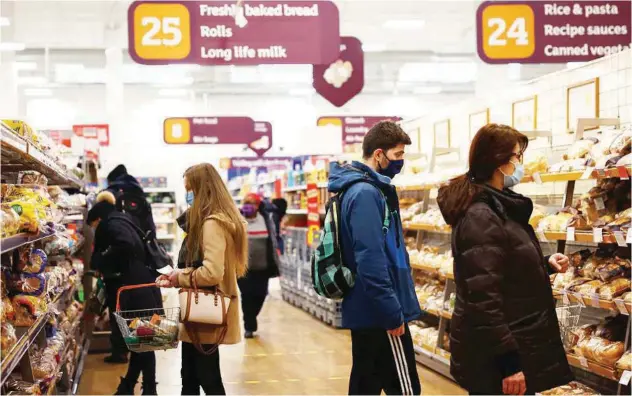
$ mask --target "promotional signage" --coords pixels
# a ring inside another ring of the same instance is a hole
[[[248,169],[255,168],[278,169],[286,169],[290,167],[292,163],[292,157],[268,157],[264,158],[244,157],[234,157],[230,158],[221,159],[221,169]]]
[[[480,59],[488,63],[559,63],[588,61],[629,48],[632,42],[632,1],[488,1],[481,4],[477,11],[477,48]]]
[[[373,125],[381,121],[400,121],[401,117],[375,116],[328,116],[317,119],[317,126],[336,126],[342,128],[343,152],[360,152],[364,137]]]
[[[307,205],[307,224],[308,228],[307,235],[307,245],[310,246],[314,243],[315,235],[320,229],[319,197],[319,192],[318,187],[316,183],[308,183],[306,187]]]
[[[109,146],[109,124],[90,124],[88,125],[73,125],[73,131],[75,136],[88,140],[93,139],[98,141],[99,146]]]
[[[342,106],[362,91],[364,84],[364,54],[361,41],[354,37],[341,37],[340,51],[337,60],[330,64],[313,65],[313,87],[321,96],[337,107]]]
[[[166,118],[163,124],[163,134],[165,143],[170,144],[251,144],[254,139],[254,121],[248,117],[189,117],[185,118]]]
[[[264,155],[272,146],[272,126],[270,122],[255,121],[254,126],[254,140],[249,143],[248,147],[253,151],[260,157]]]
[[[240,7],[233,1],[136,1],[128,8],[128,43],[130,55],[135,62],[150,65],[180,63],[207,65],[307,64],[329,64],[338,57],[340,41],[338,8],[330,1],[267,1],[257,2],[245,1]]]

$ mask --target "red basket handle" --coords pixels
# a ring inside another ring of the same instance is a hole
[[[116,312],[120,311],[120,298],[121,292],[125,291],[126,290],[130,290],[148,287],[159,287],[154,283],[145,283],[147,284],[142,284],[123,286],[119,288],[117,292],[116,305]]]

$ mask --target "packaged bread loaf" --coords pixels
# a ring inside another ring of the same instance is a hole
[[[631,282],[630,279],[624,278],[617,278],[600,287],[599,291],[599,295],[601,299],[610,300],[621,295],[626,292],[630,291]]]
[[[620,359],[624,352],[624,343],[619,341],[614,342],[598,337],[595,336],[579,341],[575,350],[581,356],[608,367],[614,367],[615,363]]]
[[[540,393],[541,395],[564,396],[571,395],[584,396],[588,396],[599,395],[599,393],[591,388],[585,385],[575,381],[573,381],[566,385],[563,385]]]
[[[600,288],[600,287],[605,283],[599,280],[593,280],[582,284],[575,287],[573,291],[578,292],[585,295],[590,295],[598,292]]]
[[[585,158],[589,154],[591,149],[600,141],[596,138],[589,137],[591,138],[583,138],[573,143],[569,149],[568,149],[567,153],[563,155],[563,159],[566,160]]]
[[[626,370],[631,371],[632,371],[632,352],[628,351],[624,353],[624,354],[616,363],[615,367],[616,366],[617,370],[622,371]]]

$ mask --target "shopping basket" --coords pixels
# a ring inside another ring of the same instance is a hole
[[[578,327],[582,309],[582,305],[563,305],[556,308],[561,337],[565,348],[568,349],[572,343],[571,334]]]
[[[154,283],[124,286],[119,289],[117,295],[115,317],[126,344],[129,350],[135,352],[144,352],[176,348],[178,343],[178,331],[179,315],[180,308],[166,308],[139,310],[131,310],[121,311],[120,306],[120,295],[124,291],[148,287],[159,287]]]

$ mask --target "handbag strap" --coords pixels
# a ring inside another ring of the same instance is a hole
[[[200,340],[198,332],[196,328],[197,324],[190,322],[183,323],[195,348],[201,353],[205,355],[211,355],[217,351],[220,345],[224,340],[227,333],[228,326],[222,326],[219,337],[216,343],[209,349],[205,350]]]

